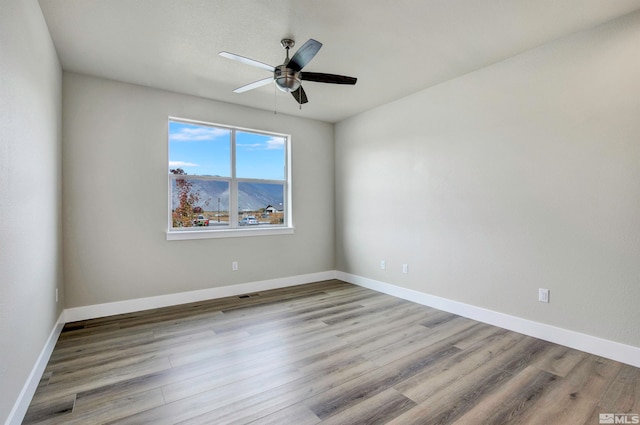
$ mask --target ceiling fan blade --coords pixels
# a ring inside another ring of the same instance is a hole
[[[298,89],[292,92],[291,93],[296,100],[299,104],[303,104],[308,103],[308,99],[304,90],[302,86],[301,85]]]
[[[267,77],[269,78],[262,79],[248,84],[235,89],[233,92],[238,93],[242,93],[259,87],[264,86],[272,82],[273,82],[273,77]]]
[[[267,70],[268,71],[274,72],[275,68],[273,66],[251,59],[231,53],[224,51],[219,52],[220,56],[230,59],[252,66]]]
[[[307,81],[336,84],[355,85],[357,81],[357,78],[333,74],[322,73],[312,72],[301,72],[300,77],[302,80]]]
[[[294,71],[299,71],[310,62],[320,49],[323,44],[313,39],[310,39],[302,45],[296,52],[290,60],[286,67],[293,69]]]

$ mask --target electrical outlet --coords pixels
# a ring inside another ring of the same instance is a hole
[[[402,273],[404,274],[408,274],[408,264],[403,264],[402,267]]]
[[[538,301],[546,303],[549,303],[549,297],[550,293],[549,289],[539,288],[539,294]]]
[[[232,264],[232,270],[234,271],[238,271],[239,267],[238,263],[237,261],[233,261]]]
[[[385,270],[386,268],[386,262],[385,260],[381,260],[380,265],[380,269]]]

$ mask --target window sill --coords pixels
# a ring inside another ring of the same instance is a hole
[[[181,240],[204,239],[222,238],[241,237],[266,236],[292,234],[294,233],[294,227],[278,227],[276,228],[237,229],[211,230],[175,231],[170,231],[166,232],[166,240]]]

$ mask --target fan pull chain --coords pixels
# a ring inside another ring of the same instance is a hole
[[[274,115],[277,115],[277,89],[275,84],[273,84],[274,90]]]

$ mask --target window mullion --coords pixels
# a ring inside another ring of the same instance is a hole
[[[230,139],[231,147],[230,151],[231,153],[231,176],[229,200],[229,212],[230,228],[238,228],[238,184],[236,176],[236,131],[234,128],[231,132],[231,141]]]

